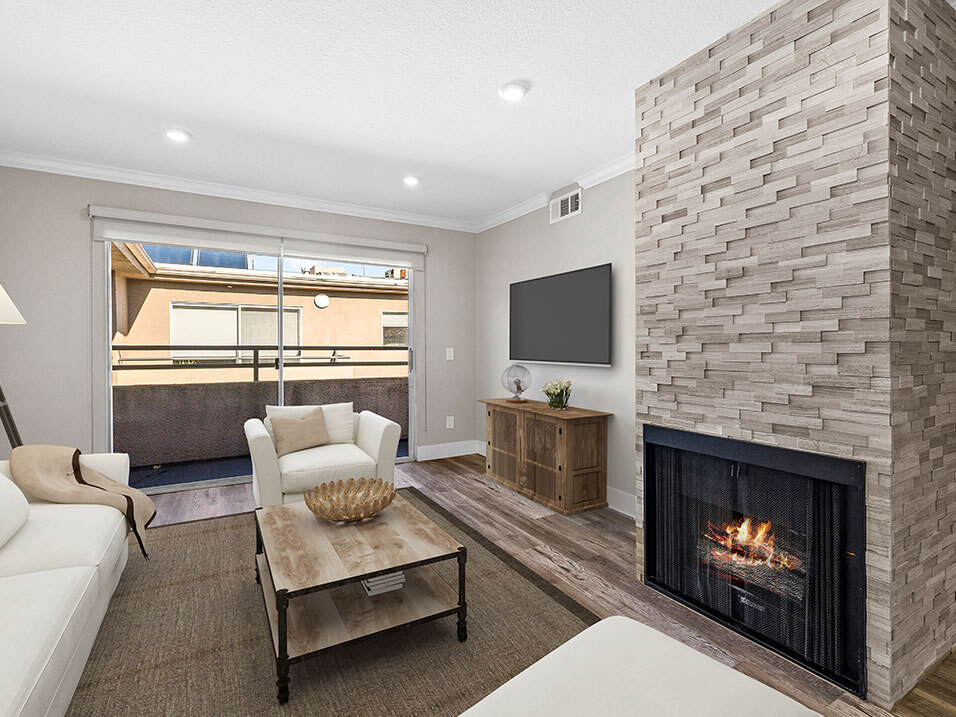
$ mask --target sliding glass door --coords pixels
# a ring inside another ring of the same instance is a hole
[[[369,410],[395,421],[402,427],[399,460],[408,459],[410,430],[409,411],[410,402],[409,369],[409,271],[361,263],[336,261],[303,255],[288,255],[284,257],[282,282],[284,311],[299,311],[300,322],[294,335],[286,327],[283,339],[287,353],[283,378],[284,402],[288,405],[309,405],[352,401],[357,410]]]
[[[112,242],[110,274],[112,293],[111,376],[114,450],[130,453],[133,468],[130,482],[153,492],[250,480],[251,469],[242,424],[250,417],[264,417],[266,404],[304,405],[352,401],[357,410],[372,410],[402,425],[400,456],[408,456],[410,398],[409,271],[302,256],[297,257],[128,242]]]
[[[279,286],[274,257],[236,252],[115,241],[111,247],[112,322],[112,404],[114,449],[131,455],[131,484],[154,493],[193,487],[229,484],[250,481],[252,469],[242,425],[246,418],[265,416],[265,405],[279,403]],[[298,311],[283,311],[285,331],[293,336],[300,318]]]

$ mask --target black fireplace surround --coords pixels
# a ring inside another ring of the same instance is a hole
[[[865,610],[864,463],[644,424],[644,527],[645,583],[864,698],[865,696]]]

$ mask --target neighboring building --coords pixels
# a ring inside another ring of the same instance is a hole
[[[228,382],[253,380],[253,351],[240,347],[260,344],[275,347],[258,351],[260,362],[276,359],[278,324],[276,258],[256,255],[118,243],[112,249],[113,307],[113,352],[113,385]],[[286,259],[283,276],[285,346],[408,346],[408,282],[401,270],[387,271],[375,268],[376,276],[355,275],[372,267],[327,267],[310,261]],[[342,361],[407,361],[407,351],[307,350],[287,349],[285,370],[286,380],[328,378],[407,377],[407,366],[348,366]],[[276,380],[277,372],[272,366],[259,368],[258,380]],[[229,350],[166,348],[180,345],[230,346]],[[159,351],[123,350],[122,345],[163,346]],[[128,370],[126,366],[166,364],[170,369]],[[198,368],[204,364],[230,362],[234,367]]]

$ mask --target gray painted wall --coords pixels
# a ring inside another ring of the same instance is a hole
[[[632,171],[584,191],[582,213],[551,226],[546,207],[477,235],[477,390],[479,398],[506,396],[499,377],[510,363],[508,345],[509,284],[513,282],[605,263],[612,262],[613,306],[612,368],[526,364],[532,373],[532,390],[525,396],[543,401],[540,386],[551,378],[564,377],[573,381],[572,405],[613,412],[608,425],[608,499],[612,508],[633,515],[635,511],[635,422],[634,335],[635,265],[633,239],[634,227],[634,177]],[[475,407],[476,429],[484,444],[485,425],[483,409]]]
[[[427,327],[416,357],[424,366],[424,380],[417,386],[417,436],[419,446],[475,439],[475,234],[338,215],[59,175],[0,167],[0,281],[29,323],[25,326],[0,326],[0,379],[26,441],[70,445],[89,452],[92,442],[92,269],[91,226],[86,207],[92,204],[428,245],[425,263],[425,316],[417,316],[418,325]],[[455,429],[445,430],[445,415],[456,415]],[[0,459],[9,454],[5,436],[0,435]],[[455,348],[455,361],[445,361],[445,347]]]

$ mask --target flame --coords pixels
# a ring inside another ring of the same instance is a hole
[[[705,537],[719,545],[711,550],[711,555],[717,560],[743,566],[766,566],[772,569],[798,569],[801,563],[794,557],[774,547],[774,535],[771,531],[771,521],[756,523],[751,517],[747,517],[737,524],[728,524],[721,530],[708,521],[708,532]]]

